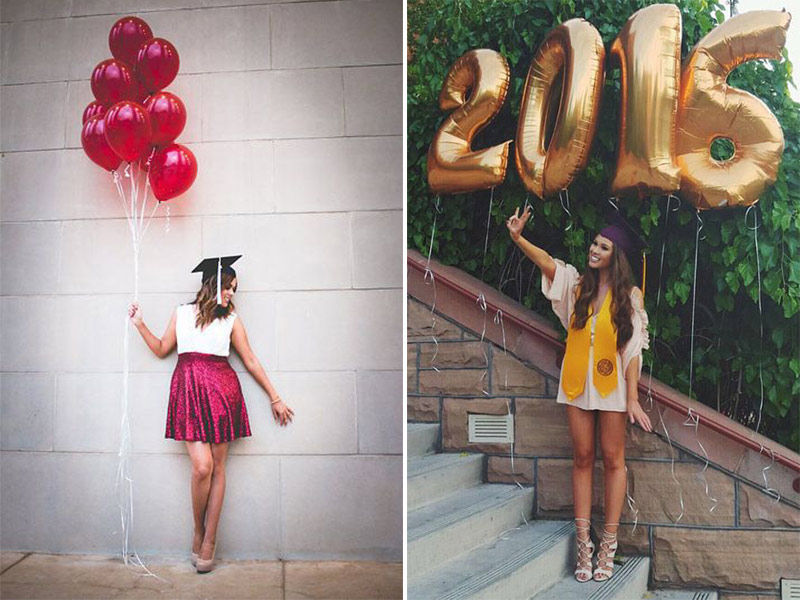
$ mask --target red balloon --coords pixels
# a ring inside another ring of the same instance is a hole
[[[153,32],[147,23],[143,20],[134,16],[127,16],[120,19],[112,26],[109,36],[109,46],[112,54],[115,58],[124,62],[130,65],[134,65],[136,61],[138,50],[141,44],[153,37]]]
[[[183,193],[191,186],[197,176],[197,163],[195,157],[191,151],[183,145],[174,143],[157,150],[152,158],[149,173],[149,182],[154,194],[159,201],[166,201]]]
[[[152,130],[151,143],[155,145],[165,145],[173,141],[182,131],[186,122],[186,113],[184,105],[179,97],[169,92],[161,91],[153,94],[145,101],[144,105],[150,115]]]
[[[159,90],[170,84],[178,73],[180,62],[178,52],[172,43],[162,38],[154,38],[143,43],[139,49],[136,62],[136,74],[146,89],[151,92]]]
[[[91,88],[95,97],[99,102],[107,107],[123,100],[134,99],[137,87],[131,69],[123,62],[113,59],[108,59],[96,65],[91,78]]]
[[[121,162],[120,158],[109,145],[106,139],[105,133],[106,129],[104,116],[99,113],[90,117],[83,126],[81,138],[83,148],[88,157],[94,162],[105,169],[111,171],[117,168]]]
[[[150,143],[151,127],[149,116],[146,110],[138,103],[127,100],[118,103],[111,107],[105,115],[106,127],[106,138],[110,147],[124,160],[129,162],[138,159]]]
[[[86,107],[83,113],[82,119],[82,123],[86,123],[89,118],[95,115],[104,115],[108,108],[96,100],[94,100]]]

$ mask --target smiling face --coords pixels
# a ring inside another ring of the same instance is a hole
[[[221,307],[227,307],[231,301],[237,289],[238,285],[237,278],[233,278],[227,286],[223,286],[221,290]]]
[[[594,269],[605,269],[610,267],[614,244],[610,239],[598,234],[595,238],[590,247],[588,257],[588,266]]]

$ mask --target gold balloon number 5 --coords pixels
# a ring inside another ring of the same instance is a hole
[[[754,204],[767,185],[775,181],[783,149],[782,129],[768,107],[755,96],[725,84],[730,70],[747,61],[762,58],[779,59],[791,18],[788,12],[755,11],[734,16],[701,39],[680,66],[681,15],[677,6],[657,3],[633,14],[611,46],[610,55],[621,71],[622,86],[617,163],[610,189],[614,195],[668,193],[678,190],[698,209]],[[527,75],[517,131],[516,164],[525,188],[543,198],[568,187],[578,173],[585,168],[596,129],[604,77],[604,50],[598,31],[584,19],[571,19],[551,31],[538,49]],[[435,193],[461,193],[494,187],[505,179],[509,142],[483,150],[471,150],[473,137],[500,111],[506,96],[510,71],[504,58],[494,50],[472,50],[457,60],[448,74],[439,99],[442,110],[457,108],[438,129],[428,153],[428,182]],[[714,160],[709,149],[717,137],[732,140],[735,154],[725,161]],[[559,74],[562,83],[553,132],[545,149],[548,114]]]

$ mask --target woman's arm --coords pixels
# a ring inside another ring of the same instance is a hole
[[[541,270],[544,275],[550,280],[554,278],[556,270],[556,266],[555,262],[547,252],[526,240],[521,234],[524,227],[530,216],[530,207],[526,206],[521,217],[519,214],[519,209],[508,219],[506,224],[512,239],[528,258],[534,262]]]
[[[648,416],[641,407],[638,398],[639,368],[640,358],[638,355],[630,360],[625,375],[626,386],[627,408],[628,417],[631,423],[637,422],[645,431],[650,432],[653,430]]]
[[[174,311],[166,330],[162,338],[156,337],[143,322],[142,312],[138,303],[135,302],[130,305],[128,310],[130,319],[133,324],[139,332],[149,349],[159,358],[164,358],[172,352],[176,345],[176,312]]]
[[[293,419],[294,411],[284,403],[272,385],[263,368],[251,348],[243,325],[239,317],[234,321],[231,340],[244,365],[248,371],[265,391],[270,398],[273,416],[280,425],[285,425]]]

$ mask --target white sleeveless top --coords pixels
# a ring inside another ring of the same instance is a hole
[[[195,326],[196,317],[195,306],[191,304],[177,306],[176,313],[176,332],[178,353],[193,352],[229,357],[230,339],[233,325],[237,315],[232,313],[223,319],[216,319],[202,330]]]

